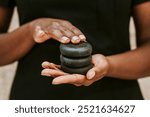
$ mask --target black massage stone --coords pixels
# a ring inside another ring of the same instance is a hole
[[[92,57],[90,56],[89,56],[82,58],[69,58],[62,55],[60,55],[60,60],[62,64],[69,67],[76,68],[87,66],[91,64]]]
[[[68,73],[73,74],[81,74],[85,75],[89,69],[90,69],[94,66],[91,64],[89,65],[84,67],[76,68],[68,67],[62,64],[61,65],[62,70]]]
[[[92,47],[89,43],[85,42],[82,42],[78,44],[71,44],[73,43],[65,44],[61,44],[60,47],[60,51],[62,55],[69,57],[76,57],[74,58],[78,57],[76,58],[90,56],[92,52]]]
[[[89,69],[91,69],[93,66],[91,62],[92,60],[92,55],[91,57],[92,51],[92,46],[87,42],[82,42],[78,44],[71,44],[73,43],[65,44],[60,44],[60,50],[61,54],[60,57],[61,65],[61,69],[65,72],[73,74],[81,74],[85,75]]]

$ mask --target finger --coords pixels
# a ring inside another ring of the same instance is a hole
[[[87,80],[82,84],[72,84],[78,87],[81,86],[90,86],[93,82]]]
[[[60,24],[65,27],[66,27],[75,34],[78,35],[84,34],[79,30],[79,29],[74,26],[69,22],[68,21],[64,21]]]
[[[63,72],[63,71],[51,69],[44,69],[43,71],[42,69],[41,75],[45,76],[49,76],[56,77],[65,75],[66,73]]]
[[[106,60],[105,56],[101,55],[93,55],[92,58],[92,62],[94,65],[94,67],[87,72],[87,79],[93,79],[96,75],[96,77],[99,79],[105,76],[108,70],[108,62]],[[95,72],[95,76],[94,75],[94,70]],[[100,57],[97,57],[98,56]]]
[[[77,28],[73,26],[69,28],[73,33],[74,31],[74,34],[78,36],[81,42],[82,41],[86,41],[86,38],[84,34]]]
[[[75,44],[79,43],[81,40],[78,35],[67,29],[62,29],[62,30],[65,36],[66,35],[70,40],[71,38],[71,42]]]
[[[71,42],[75,44],[79,43],[80,41],[80,40],[79,36],[74,33],[65,27],[61,26],[59,28],[62,32],[64,36],[69,37],[67,38],[71,39]]]
[[[89,86],[94,83],[90,81],[88,81],[84,83],[83,86]]]
[[[87,79],[91,80],[92,79],[96,76],[98,72],[101,67],[100,65],[99,67],[99,60],[96,60],[98,59],[94,56],[92,56],[92,62],[94,66],[93,68],[88,71],[86,75]]]
[[[55,85],[60,84],[67,84],[65,83],[74,84],[82,84],[86,78],[85,77],[85,76],[77,74],[72,74],[74,75],[68,75],[60,76],[54,79],[52,83],[53,84]]]
[[[69,43],[70,41],[70,39],[66,36],[64,36],[64,35],[60,30],[56,29],[51,29],[49,33],[50,33],[51,37],[52,37],[62,43]]]
[[[83,83],[82,81],[82,84],[77,83],[79,84],[75,83],[77,84],[73,84],[73,85],[78,86],[91,86],[89,85],[93,84],[93,82],[97,81],[95,80],[90,80],[86,79]]]
[[[99,70],[99,68],[95,66],[96,67],[94,67],[87,72],[86,76],[88,80],[93,80],[91,79],[95,80],[93,79],[98,76],[98,80],[99,79],[101,78],[105,76],[104,75],[103,71]]]
[[[86,38],[82,32],[77,28],[70,23],[71,22],[65,21],[61,23],[63,26],[67,28],[75,34],[73,35],[76,35],[79,39],[81,41],[85,41],[86,39]],[[73,38],[72,43],[74,43],[74,39]],[[76,38],[75,42],[77,40]]]
[[[45,62],[42,63],[42,67],[45,68],[56,69],[60,69],[61,68],[60,65],[56,65],[56,64],[45,61]]]
[[[43,30],[42,29],[40,26],[37,26],[35,29],[35,31],[33,35],[33,37],[35,41],[35,42],[40,43],[41,43],[49,39],[50,37],[51,39],[50,35],[49,35]]]
[[[80,38],[78,36],[74,36],[71,38],[71,42],[75,44],[79,43],[80,42]]]
[[[86,42],[86,36],[85,38],[84,34],[80,34],[79,37],[81,41]]]
[[[58,22],[54,21],[53,23],[52,21],[52,25],[48,27],[49,32],[52,36],[53,38],[61,42],[62,43],[69,43],[70,41],[69,37],[72,35],[70,31],[69,33],[66,28],[62,26],[61,26],[60,22]]]
[[[68,30],[69,29],[63,26],[60,26],[58,27],[59,29],[63,34],[65,36],[71,39],[74,35],[75,35],[72,31]]]
[[[76,86],[78,87],[83,85],[81,84],[72,84]]]
[[[51,26],[56,29],[61,25],[59,21],[55,21],[55,20],[51,22]]]
[[[90,80],[93,79],[96,75],[96,73],[97,69],[98,68],[94,67],[88,71],[86,75],[88,77],[86,78]]]

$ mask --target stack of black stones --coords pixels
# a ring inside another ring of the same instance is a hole
[[[92,55],[92,46],[87,42],[82,42],[78,44],[71,44],[73,43],[65,44],[61,44],[60,47],[60,51],[61,53],[60,57],[61,65],[61,69],[65,72],[73,74],[81,74],[85,75],[89,69],[90,69],[94,66],[93,65],[91,62],[92,58],[91,53]]]

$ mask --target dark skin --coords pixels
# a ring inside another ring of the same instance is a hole
[[[4,24],[0,27],[1,32],[0,37],[0,48],[1,46],[0,53],[1,58],[0,61],[0,65],[5,65],[20,59],[22,57],[27,53],[29,52],[31,48],[36,44],[34,43],[40,43],[44,42],[49,39],[53,39],[52,38],[62,43],[69,43],[70,41],[73,43],[78,43],[81,41],[85,41],[85,37],[79,29],[74,26],[69,22],[64,20],[48,18],[43,18],[32,21],[9,33],[6,33],[7,30],[9,25],[13,10],[13,8],[1,8],[0,6],[0,24]]]
[[[131,80],[150,75],[150,18],[150,2],[145,2],[134,7],[133,12],[134,19],[136,27],[137,37],[138,43],[139,45],[137,49],[123,53],[115,55],[109,56],[104,56],[100,54],[93,55],[92,60],[94,67],[87,72],[86,76],[78,74],[67,74],[60,70],[60,66],[53,63],[45,62],[44,61],[42,65],[44,69],[41,74],[47,76],[53,76],[54,78],[52,83],[56,85],[61,84],[72,84],[78,86],[85,85],[83,86],[88,86],[105,76],[118,77],[116,78]],[[62,43],[69,43],[70,41],[73,43],[78,43],[85,40],[84,36],[80,30],[67,21],[56,19],[46,18],[48,19],[39,19],[31,22],[22,26],[16,30],[10,33],[0,34],[0,48],[1,46],[0,53],[1,58],[0,61],[0,65],[7,64],[20,59],[22,57],[33,47],[36,42],[41,43],[52,37]],[[2,12],[0,18],[0,24],[6,24],[0,27],[3,31],[8,25],[10,22],[3,19],[11,18],[11,13],[13,9],[7,10],[9,9],[4,9],[0,8],[0,12]],[[28,35],[28,37],[25,36]]]

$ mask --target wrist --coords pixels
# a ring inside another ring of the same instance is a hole
[[[113,69],[112,65],[113,67],[111,58],[112,57],[108,56],[106,58],[108,65],[108,69],[106,75],[107,76],[111,77],[112,75]]]
[[[26,23],[28,24],[25,24],[26,35],[24,35],[30,37],[27,39],[30,39],[31,43],[34,45],[36,43],[33,37],[33,27],[31,23]],[[29,41],[30,40],[28,40],[28,41]]]
[[[29,31],[29,35],[34,42],[36,43],[34,39],[34,31],[35,27],[33,22],[33,21],[26,24],[27,26],[27,30]]]

